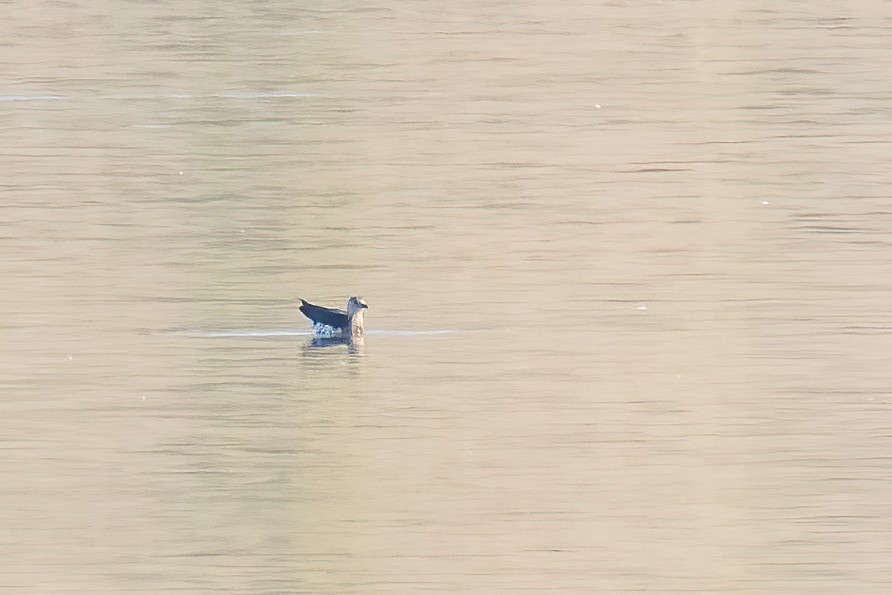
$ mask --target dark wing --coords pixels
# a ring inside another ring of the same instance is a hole
[[[301,299],[300,311],[308,318],[315,323],[327,325],[336,328],[345,328],[349,326],[349,320],[346,312],[342,310],[322,307],[311,304]]]

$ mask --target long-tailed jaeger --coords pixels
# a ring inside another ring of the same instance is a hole
[[[354,296],[348,299],[346,311],[338,309],[316,306],[300,298],[300,311],[314,323],[314,334],[319,337],[362,337],[364,333],[364,310],[369,308],[362,298]]]

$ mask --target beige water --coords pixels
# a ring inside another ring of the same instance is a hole
[[[887,593],[892,591],[892,324],[892,169],[892,14],[883,2],[783,2],[748,3],[296,3],[102,2],[17,3],[6,7],[0,53],[0,280],[0,591],[27,594],[84,593]],[[314,348],[295,298],[341,307],[349,295],[362,295],[370,305],[365,346]]]

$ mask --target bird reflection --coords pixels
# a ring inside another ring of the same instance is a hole
[[[365,353],[365,341],[363,336],[353,337],[325,337],[313,336],[304,346],[303,351],[304,355],[315,355],[320,350],[342,346],[346,346],[349,354],[362,355]]]

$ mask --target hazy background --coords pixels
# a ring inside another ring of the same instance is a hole
[[[0,41],[0,590],[12,593],[680,593],[887,593],[892,591],[892,324],[892,200],[892,7],[886,2],[457,2],[272,2],[17,2],[5,4]],[[313,349],[295,298],[341,307],[352,294],[369,302],[366,346]]]

